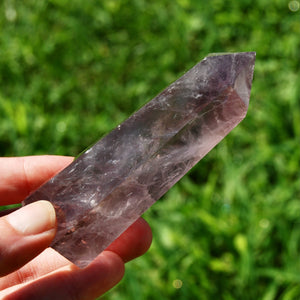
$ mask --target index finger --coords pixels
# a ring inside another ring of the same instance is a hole
[[[0,158],[0,205],[7,205],[19,203],[27,197],[32,192],[72,162],[74,158],[65,156],[56,156],[46,155],[44,156],[32,156],[22,157]]]

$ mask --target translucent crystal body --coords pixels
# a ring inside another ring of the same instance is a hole
[[[231,131],[246,115],[249,101],[255,58],[254,52],[212,55],[204,59],[115,129],[85,152],[70,165],[25,199],[24,204],[43,199],[51,201],[56,209],[58,224],[58,230],[52,247],[79,266],[84,267],[102,251],[169,189],[192,167]]]

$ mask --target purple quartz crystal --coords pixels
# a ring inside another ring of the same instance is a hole
[[[51,247],[82,268],[87,265],[183,176],[191,168],[217,144],[246,116],[249,100],[255,60],[255,52],[210,55],[204,59],[115,129],[85,152],[66,168],[39,188],[24,200],[24,205],[41,199],[50,200],[56,209],[58,224],[58,231]]]

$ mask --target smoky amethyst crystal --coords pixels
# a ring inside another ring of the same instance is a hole
[[[209,55],[115,129],[87,150],[66,168],[39,188],[24,200],[24,205],[42,199],[51,201],[56,209],[58,224],[58,230],[52,247],[80,267],[84,267],[90,262],[127,228],[233,129],[246,115],[249,101],[255,58],[255,52]]]

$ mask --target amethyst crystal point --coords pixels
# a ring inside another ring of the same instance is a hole
[[[51,201],[56,209],[58,222],[58,230],[52,247],[79,266],[84,267],[90,262],[114,240],[171,187],[193,166],[233,129],[246,115],[249,101],[255,58],[255,52],[224,54],[209,56],[204,59],[115,129],[85,152],[66,168],[25,199],[24,204],[43,199]]]

